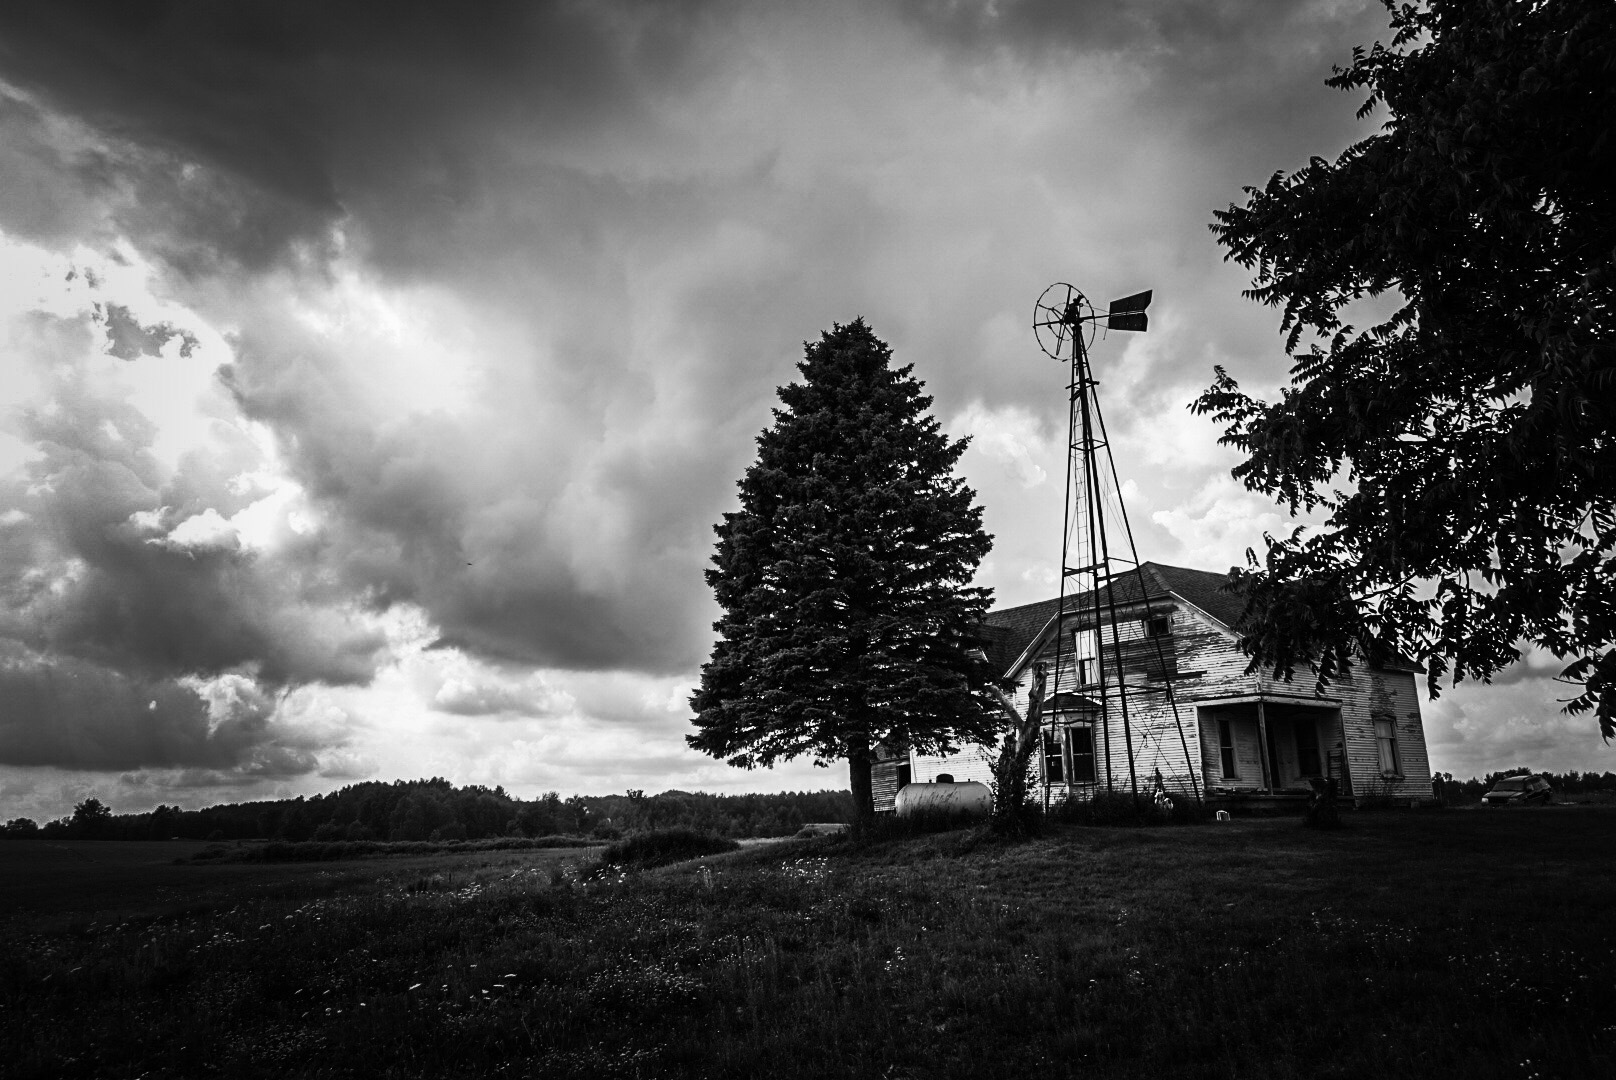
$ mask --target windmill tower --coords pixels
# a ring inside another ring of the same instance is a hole
[[[1076,288],[1063,282],[1048,286],[1035,305],[1033,329],[1045,354],[1069,366],[1068,456],[1062,530],[1061,577],[1056,619],[1055,662],[1046,693],[1040,760],[1045,803],[1100,790],[1148,798],[1164,773],[1200,801],[1199,767],[1190,752],[1174,692],[1167,634],[1158,632],[1167,614],[1157,600],[1161,592],[1138,559],[1088,354],[1097,329],[1145,332],[1151,290],[1113,301],[1103,316]]]

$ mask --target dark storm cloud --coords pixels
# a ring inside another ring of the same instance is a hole
[[[1077,148],[1084,157],[1116,164],[1129,175],[1153,171],[1165,182],[1162,197],[1144,202],[1118,198],[1112,204],[1138,213],[1102,247],[1125,280],[1156,285],[1159,312],[1170,308],[1193,327],[1196,338],[1177,347],[1184,368],[1193,360],[1205,386],[1213,363],[1236,358],[1270,358],[1274,373],[1285,368],[1271,313],[1238,297],[1250,275],[1229,263],[1206,229],[1216,211],[1245,200],[1245,186],[1262,186],[1273,172],[1300,169],[1314,155],[1333,158],[1349,145],[1374,133],[1377,118],[1355,119],[1362,98],[1323,86],[1335,66],[1350,66],[1353,47],[1390,39],[1384,5],[1377,0],[1127,0],[1006,0],[1002,3],[914,0],[901,6],[912,23],[969,63],[1004,49],[1051,69],[1080,67],[1100,54],[1143,76],[1124,107],[1102,113]]]
[[[705,535],[705,525],[688,521],[678,500],[680,459],[640,467],[632,460],[584,478],[588,456],[565,444],[572,428],[550,425],[523,397],[499,394],[476,405],[482,420],[424,413],[401,423],[379,424],[354,405],[365,391],[342,378],[341,365],[314,341],[283,325],[288,336],[245,335],[225,379],[244,411],[281,432],[294,470],[314,503],[330,510],[320,557],[363,602],[378,609],[401,603],[417,603],[430,613],[441,631],[440,646],[454,646],[491,659],[585,669],[631,666],[652,670],[680,670],[691,662],[703,625],[692,614],[683,567],[657,574],[689,534]],[[578,547],[612,550],[638,537],[648,538],[643,549],[624,552],[623,577],[601,582],[579,563]],[[553,423],[569,410],[551,405]]]
[[[327,518],[307,562],[368,606],[420,603],[449,643],[492,658],[577,668],[688,671],[705,653],[712,610],[699,581],[716,520],[803,338],[861,313],[924,369],[943,413],[974,399],[1044,403],[1048,382],[1032,364],[985,372],[973,343],[1000,312],[1007,276],[1025,307],[1051,265],[1101,276],[1090,251],[1110,252],[1106,276],[1173,294],[1184,318],[1212,323],[1204,277],[1218,260],[1209,242],[1162,276],[1140,281],[1163,250],[1136,241],[1171,218],[1173,232],[1200,236],[1218,198],[1206,198],[1208,162],[1174,157],[1182,145],[1207,145],[1218,109],[1248,110],[1252,150],[1281,141],[1289,115],[1257,91],[1278,67],[1283,89],[1323,79],[1317,44],[1342,29],[1326,9],[1185,4],[848,5],[815,22],[766,5],[527,3],[483,5],[256,3],[23,4],[0,8],[0,70],[9,81],[103,134],[70,155],[44,136],[40,146],[89,193],[135,191],[107,212],[141,247],[197,281],[220,275],[220,318],[241,326],[226,382],[242,412],[273,429],[290,471]],[[400,416],[370,406],[380,392],[325,329],[312,330],[271,301],[235,295],[230,259],[251,268],[299,265],[313,278],[340,262],[334,224],[363,268],[389,282],[451,289],[467,322],[514,324],[504,339],[478,345],[486,372],[460,413],[419,406]],[[904,111],[909,88],[889,74],[913,66],[917,99],[933,93],[950,108],[998,104],[1010,83],[1068,71],[1073,55],[1120,65],[1102,106],[1116,115],[1049,128],[1010,172],[979,146],[938,137],[962,117]],[[163,597],[195,566],[199,599],[216,600],[207,582],[234,582],[242,552],[150,549],[123,559]],[[251,620],[195,663],[277,647]],[[86,651],[108,619],[98,609],[60,639]],[[1076,223],[1056,230],[1035,217],[1075,194]],[[295,681],[308,665],[265,651],[265,669]],[[1152,206],[1129,205],[1141,180],[1158,195]],[[985,83],[971,84],[973,66],[1003,60]],[[1156,134],[1137,145],[1124,134],[1148,119]],[[1082,142],[1096,130],[1116,139],[1101,149]]]
[[[298,482],[332,515],[322,562],[374,608],[407,601],[425,605],[449,642],[497,658],[579,667],[635,665],[668,671],[694,661],[709,618],[677,582],[696,571],[682,549],[706,538],[706,525],[677,520],[689,505],[675,493],[713,456],[709,446],[657,454],[607,445],[608,417],[639,407],[620,344],[601,335],[623,311],[622,237],[671,231],[700,212],[685,182],[621,180],[572,159],[588,155],[599,134],[655,145],[654,101],[700,78],[714,20],[705,5],[499,4],[464,10],[440,4],[249,4],[52,5],[0,11],[0,70],[14,84],[108,136],[67,163],[57,146],[55,168],[120,179],[136,193],[111,213],[144,250],[193,278],[230,272],[221,255],[260,268],[281,257],[331,259],[328,225],[339,220],[372,266],[400,280],[445,281],[517,310],[533,329],[505,365],[511,380],[487,424],[516,445],[491,461],[485,435],[427,415],[388,427],[362,406],[368,388],[343,380],[343,358],[278,312],[226,310],[244,325],[228,382],[245,414],[273,426]],[[636,585],[584,580],[557,522],[575,513],[601,513],[599,550],[621,549],[643,568]],[[620,506],[598,507],[569,473],[586,469]],[[554,400],[549,432],[522,433],[545,419],[521,400],[535,391]],[[648,545],[628,545],[628,530],[646,529]],[[29,218],[69,215],[49,206]],[[672,552],[681,565],[659,573]]]
[[[47,659],[10,647],[0,648],[0,764],[107,770],[157,766],[226,769],[291,776],[310,772],[318,765],[309,747],[282,743],[271,723],[273,701],[247,685],[211,707],[197,687],[173,680],[127,675],[92,663],[60,658]]]
[[[7,78],[103,130],[249,180],[276,198],[314,212],[258,222],[285,241],[342,212],[357,194],[392,189],[397,198],[452,206],[477,196],[477,132],[511,122],[558,141],[597,126],[631,127],[639,121],[646,85],[677,83],[689,51],[689,35],[707,22],[695,5],[499,2],[468,7],[428,2],[323,3],[316,0],[86,2],[53,0],[0,6],[0,66]],[[263,259],[272,248],[246,245],[241,253]]]
[[[916,25],[951,45],[976,50],[1005,44],[1022,51],[1071,53],[1115,51],[1142,56],[1160,56],[1166,62],[1222,56],[1224,67],[1240,67],[1229,61],[1247,54],[1246,46],[1257,40],[1287,41],[1292,51],[1312,44],[1298,35],[1299,26],[1356,17],[1363,8],[1380,5],[1282,0],[1241,0],[1237,2],[1208,2],[1204,0],[1025,0],[901,0],[896,6]]]
[[[109,354],[130,362],[142,356],[158,357],[168,341],[178,338],[181,342],[179,350],[182,357],[190,356],[198,344],[195,336],[166,322],[144,325],[134,318],[126,306],[110,302],[97,309],[98,320],[105,326]]]

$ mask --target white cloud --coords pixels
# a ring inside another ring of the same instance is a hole
[[[1516,765],[1556,772],[1571,770],[1616,771],[1616,752],[1599,738],[1597,723],[1589,714],[1569,715],[1561,711],[1562,702],[1572,696],[1571,688],[1538,675],[1502,683],[1466,683],[1444,690],[1437,702],[1422,701],[1422,710],[1433,770],[1449,772],[1462,780]]]
[[[234,525],[225,519],[213,508],[209,507],[201,513],[182,520],[162,539],[162,543],[184,550],[235,550],[240,546],[238,532]]]
[[[1030,410],[1015,405],[992,410],[980,401],[974,401],[949,421],[947,428],[953,438],[970,437],[973,443],[966,453],[983,457],[997,464],[1025,490],[1044,484],[1049,474],[1041,462],[1060,457],[1059,440],[1050,437]]]
[[[1167,532],[1178,544],[1181,558],[1186,565],[1219,570],[1234,566],[1246,566],[1246,550],[1253,547],[1260,559],[1264,549],[1262,535],[1287,536],[1307,518],[1294,519],[1267,497],[1247,491],[1231,477],[1212,477],[1181,504],[1151,513],[1151,520]]]

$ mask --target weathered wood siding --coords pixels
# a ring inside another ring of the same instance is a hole
[[[1349,771],[1343,782],[1343,793],[1362,798],[1380,794],[1400,800],[1428,800],[1431,795],[1429,765],[1413,672],[1356,668],[1351,678],[1333,683],[1323,696],[1313,694],[1310,676],[1300,673],[1292,684],[1277,680],[1263,671],[1245,674],[1247,659],[1238,648],[1235,636],[1190,605],[1183,605],[1175,619],[1179,673],[1174,685],[1180,704],[1214,703],[1219,699],[1262,696],[1282,719],[1287,702],[1318,707],[1339,699],[1339,722],[1326,715],[1318,733],[1321,767],[1333,774],[1344,764]],[[1260,741],[1254,720],[1233,723],[1239,779],[1222,779],[1216,728],[1219,705],[1199,705],[1201,744],[1209,787],[1251,791],[1261,787]],[[1401,775],[1381,777],[1373,719],[1382,713],[1396,720]],[[1280,737],[1275,741],[1280,779],[1296,775],[1296,742]]]
[[[898,769],[900,762],[895,761],[879,762],[872,765],[871,774],[873,807],[876,813],[893,810],[898,784]]]
[[[1205,790],[1256,791],[1262,788],[1262,764],[1258,726],[1255,721],[1241,715],[1241,711],[1233,707],[1190,705],[1198,713],[1204,768]],[[1235,753],[1235,776],[1223,776],[1219,721],[1228,721]]]
[[[1185,670],[1177,643],[1180,614],[1175,607],[1153,604],[1149,614],[1170,619],[1170,633],[1158,640],[1146,636],[1143,610],[1120,613],[1114,636],[1109,621],[1103,626],[1100,653],[1113,706],[1103,723],[1096,718],[1093,735],[1096,760],[1095,783],[1058,783],[1049,788],[1050,801],[1057,802],[1113,787],[1119,791],[1131,791],[1130,776],[1136,777],[1141,791],[1148,791],[1158,768],[1168,789],[1188,793],[1198,788],[1201,763],[1194,727],[1195,715],[1180,702],[1176,718],[1165,691],[1164,671],[1182,679]],[[1069,636],[1063,642],[1051,637],[1034,661],[1047,664],[1051,673],[1048,688],[1063,694],[1085,692],[1076,682],[1077,665],[1074,647]],[[935,771],[952,772],[960,779],[991,779],[991,750],[973,751],[971,759],[957,756],[926,763]],[[1025,714],[1032,664],[1028,664],[1011,696],[1018,710]],[[1114,702],[1119,672],[1130,688],[1126,722]],[[1042,777],[1043,755],[1035,752],[1034,774]],[[1130,774],[1129,745],[1125,732],[1132,734],[1133,768]],[[1062,714],[1046,714],[1046,722],[1058,722]],[[922,771],[917,761],[916,779]],[[1147,688],[1136,694],[1133,687]],[[1079,714],[1066,714],[1075,721]]]
[[[899,786],[900,770],[908,764],[910,756],[907,751],[883,746],[877,748],[871,770],[873,810],[879,812],[892,811]]]
[[[1431,775],[1420,714],[1416,675],[1410,672],[1355,670],[1350,693],[1343,693],[1342,718],[1347,757],[1354,781],[1354,794],[1361,799],[1388,798],[1397,801],[1427,801],[1432,798]],[[1396,775],[1382,775],[1373,720],[1382,716],[1394,721],[1400,770]]]
[[[939,774],[950,774],[956,782],[975,781],[991,786],[993,779],[992,762],[997,750],[980,746],[968,746],[950,756],[915,755],[913,759],[913,778],[915,783],[933,783]]]

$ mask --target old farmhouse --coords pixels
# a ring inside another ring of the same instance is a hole
[[[1036,766],[1043,794],[1052,803],[1108,789],[1130,791],[1130,759],[1142,792],[1160,775],[1168,790],[1222,804],[1274,805],[1306,799],[1314,777],[1335,778],[1341,796],[1356,801],[1410,805],[1431,799],[1430,775],[1414,665],[1355,666],[1351,676],[1315,694],[1312,677],[1300,672],[1290,684],[1261,672],[1249,674],[1233,628],[1243,609],[1239,598],[1223,590],[1226,575],[1147,562],[1112,582],[1113,597],[1101,592],[1099,634],[1093,593],[1068,597],[1058,618],[1057,599],[994,612],[988,617],[988,658],[1016,684],[1015,704],[1024,711],[1034,664],[1047,663],[1054,695],[1046,702],[1043,743]],[[939,779],[991,781],[994,747],[969,747],[945,758],[893,751],[875,766],[876,808],[889,810],[900,785]],[[1115,691],[1119,674],[1129,688],[1125,718]]]

